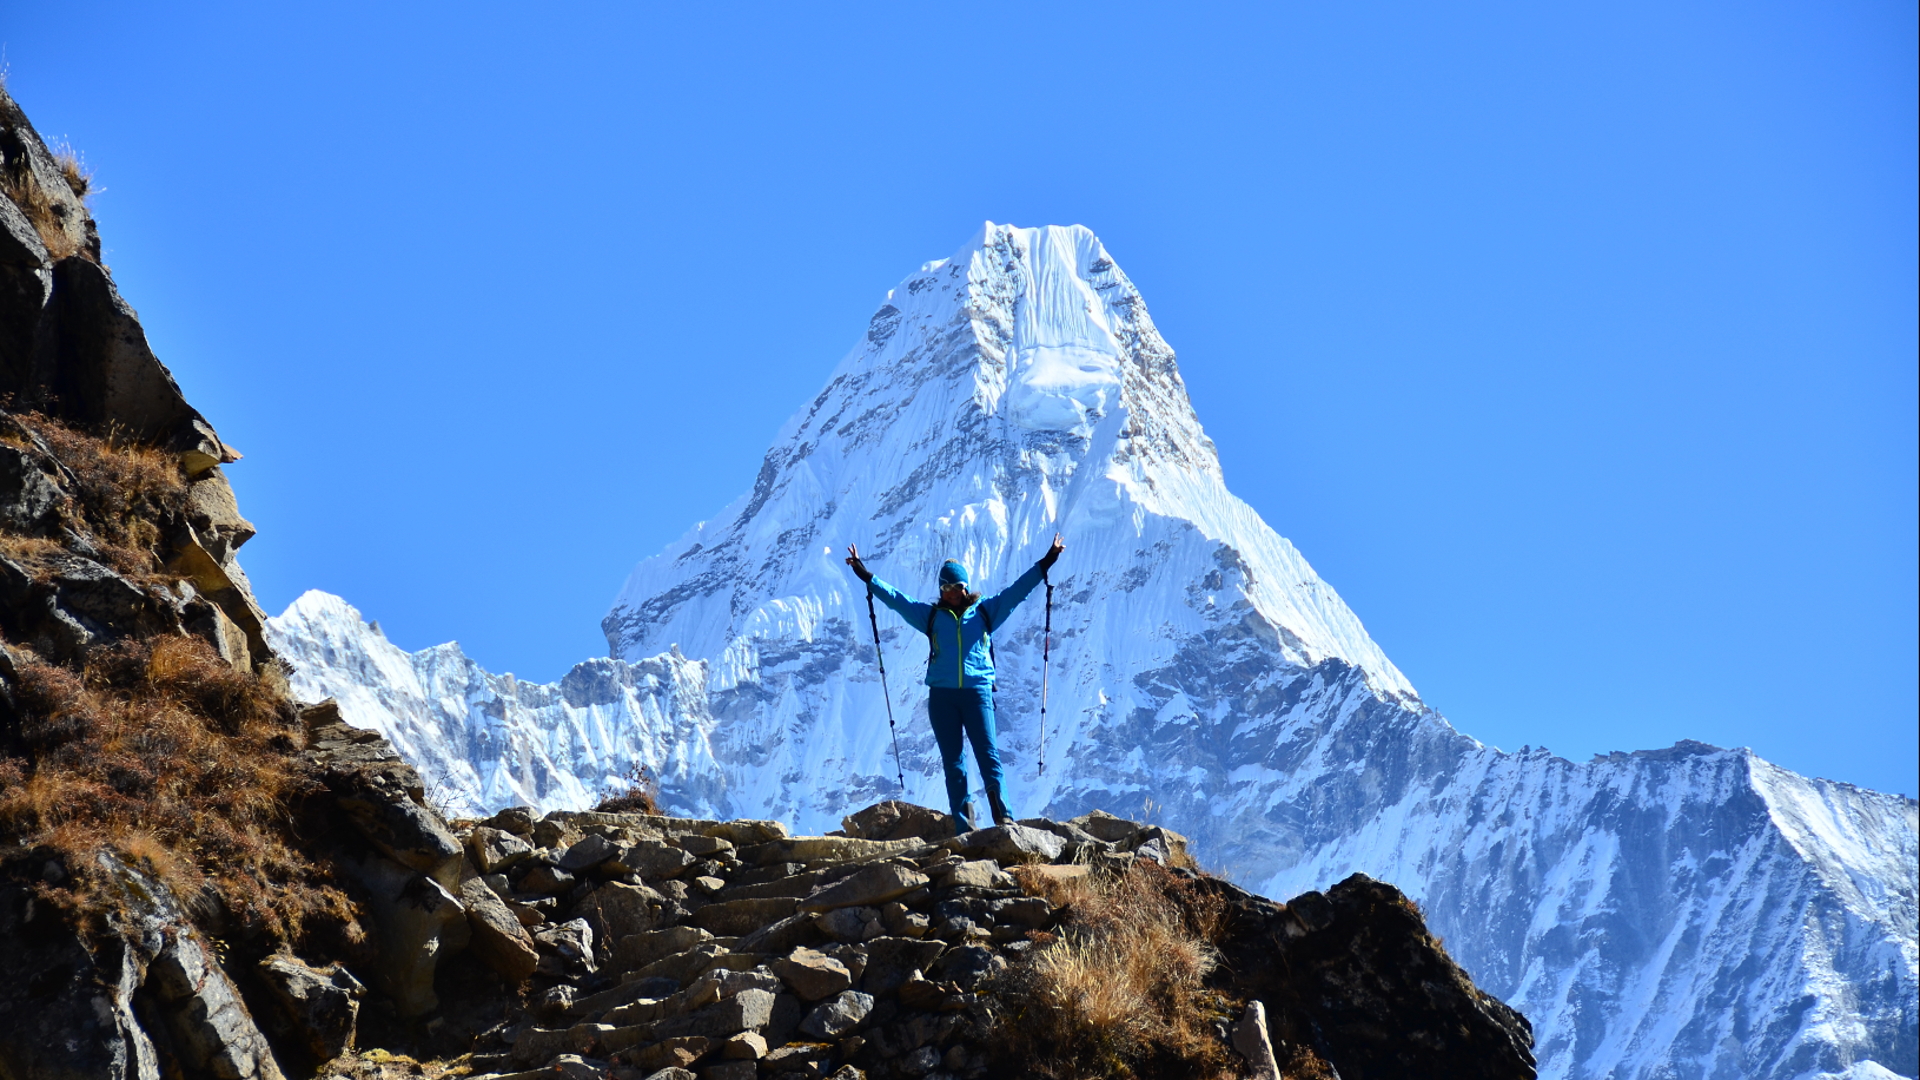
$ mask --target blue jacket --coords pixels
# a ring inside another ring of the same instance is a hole
[[[873,595],[919,632],[925,633],[932,617],[932,650],[924,683],[932,688],[991,687],[995,679],[987,626],[1003,627],[1008,616],[1044,578],[1045,572],[1038,562],[1006,589],[973,605],[964,614],[909,598],[875,576],[868,585]]]

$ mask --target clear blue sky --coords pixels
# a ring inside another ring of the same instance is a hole
[[[1661,3],[1331,5],[598,5],[11,5],[0,25],[11,88],[45,134],[71,138],[107,189],[95,199],[110,265],[190,397],[247,456],[230,474],[261,534],[244,556],[263,601],[276,610],[309,586],[343,594],[409,649],[457,638],[485,666],[546,680],[605,647],[596,624],[630,566],[746,490],[770,439],[858,337],[885,290],[922,261],[947,255],[985,220],[1090,225],[1139,285],[1172,345],[1234,489],[1305,552],[1427,698],[1465,731],[1505,748],[1540,744],[1573,758],[1688,739],[1747,746],[1796,771],[1916,792],[1916,261],[1916,16],[1913,2]]]

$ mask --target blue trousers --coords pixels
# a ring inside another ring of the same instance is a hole
[[[951,811],[959,832],[971,831],[974,825],[968,810],[968,775],[962,756],[962,735],[971,742],[991,807],[1003,813],[1002,772],[998,751],[993,697],[991,687],[951,688],[934,687],[929,689],[929,717],[942,758]]]

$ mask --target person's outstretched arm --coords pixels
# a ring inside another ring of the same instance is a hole
[[[876,577],[863,563],[855,545],[849,544],[846,562],[879,601],[898,614],[909,624],[917,628],[924,628],[934,605],[914,600]]]
[[[1064,549],[1064,540],[1057,534],[1047,552],[1036,563],[1005,589],[980,603],[994,627],[1003,626],[1005,620],[1045,577],[1047,572],[1060,556]]]

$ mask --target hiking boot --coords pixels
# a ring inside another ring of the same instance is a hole
[[[1010,812],[999,797],[990,795],[989,799],[992,816],[996,826],[1006,826],[1016,824]]]

